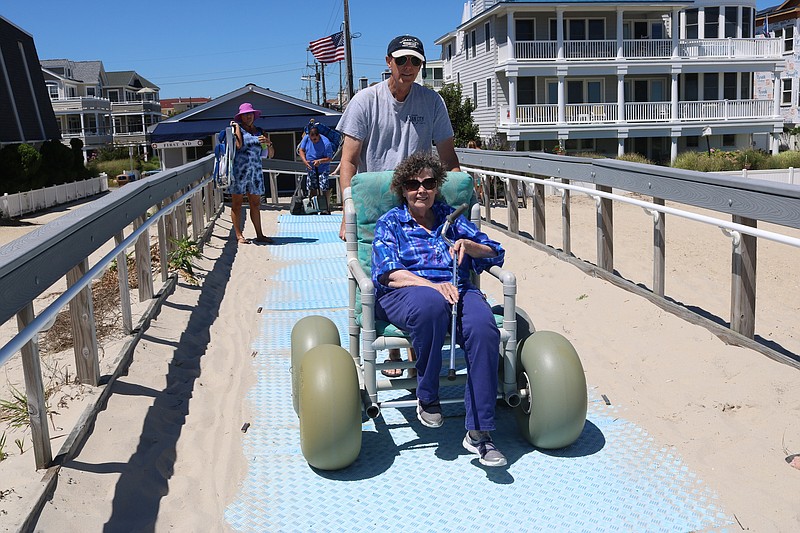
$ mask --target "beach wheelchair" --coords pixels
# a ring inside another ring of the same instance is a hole
[[[301,448],[307,463],[323,471],[346,468],[357,459],[360,451],[362,417],[377,418],[384,407],[416,407],[416,399],[380,399],[385,391],[416,388],[416,378],[377,378],[382,369],[412,368],[414,362],[378,360],[378,351],[412,346],[409,337],[394,325],[375,320],[375,292],[370,273],[373,236],[376,220],[400,202],[390,188],[393,171],[357,174],[344,194],[349,299],[348,306],[349,352],[341,347],[337,328],[327,317],[307,316],[296,323],[291,334],[291,371],[294,408],[299,416]],[[536,332],[528,315],[516,307],[516,277],[511,273],[495,265],[481,276],[502,283],[503,302],[492,308],[501,336],[498,398],[513,409],[523,437],[535,447],[547,449],[562,448],[574,442],[583,431],[587,409],[587,393],[585,377],[579,357],[567,339],[555,332]],[[467,173],[451,172],[439,191],[445,202],[455,207],[467,204],[471,220],[480,227],[480,208],[476,200],[472,177]],[[440,375],[440,386],[465,385],[467,374],[460,372],[454,376]],[[463,397],[443,397],[441,403],[463,402]],[[480,278],[472,282],[480,288]],[[443,356],[443,366],[449,362]]]

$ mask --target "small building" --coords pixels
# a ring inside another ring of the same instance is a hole
[[[209,102],[212,98],[202,97],[180,97],[178,98],[160,99],[162,115],[164,117],[171,117]]]
[[[241,88],[214,99],[204,104],[164,120],[151,129],[152,147],[157,149],[163,168],[173,168],[197,159],[211,152],[216,144],[216,134],[227,127],[242,103],[248,102],[263,113],[256,121],[256,125],[268,132],[275,146],[275,158],[294,161],[296,157],[295,150],[309,121],[313,120],[335,128],[341,116],[340,112],[254,85],[249,84]]]

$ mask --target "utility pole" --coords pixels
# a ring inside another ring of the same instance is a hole
[[[352,41],[350,29],[349,6],[348,0],[344,0],[344,30],[346,47],[345,48],[346,72],[348,96],[348,103],[354,94],[352,63]]]
[[[315,67],[315,73],[316,95],[316,102],[318,106],[320,103],[320,96],[319,89],[320,89],[319,85],[320,79],[319,68],[319,64],[315,61],[314,65]]]
[[[321,70],[322,92],[322,104],[324,107],[327,100],[326,92],[325,73],[325,65],[323,62],[321,65]]]

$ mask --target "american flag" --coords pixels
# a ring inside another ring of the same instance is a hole
[[[310,49],[315,58],[321,63],[331,63],[343,60],[345,58],[344,45],[344,39],[343,32],[340,31],[329,36],[310,42]]]

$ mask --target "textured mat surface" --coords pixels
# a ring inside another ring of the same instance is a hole
[[[607,405],[591,387],[588,420],[580,439],[568,448],[555,451],[535,450],[520,437],[510,409],[498,408],[495,441],[510,461],[507,468],[486,468],[462,448],[464,409],[460,404],[444,405],[445,425],[439,429],[424,428],[416,419],[413,409],[384,409],[380,418],[363,422],[362,450],[356,462],[344,471],[324,472],[309,468],[300,451],[299,423],[292,406],[289,366],[291,329],[299,319],[312,313],[329,317],[336,325],[345,348],[347,341],[346,285],[344,281],[344,244],[318,234],[330,232],[337,236],[340,216],[285,216],[280,216],[279,244],[270,247],[273,261],[284,261],[284,266],[266,288],[260,333],[255,343],[257,383],[247,396],[256,413],[245,439],[245,453],[250,465],[237,499],[225,510],[228,524],[237,531],[458,531],[475,530],[510,531],[734,531],[735,520],[719,507],[715,492],[685,466],[672,449],[659,445],[642,429],[622,418],[619,406]],[[299,285],[310,279],[320,282],[316,293]],[[380,397],[413,399],[409,393],[393,391]],[[459,395],[456,389],[442,395]]]

